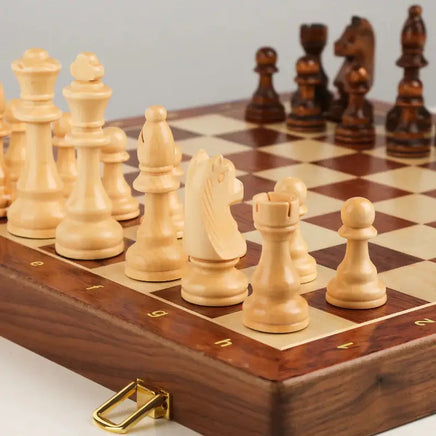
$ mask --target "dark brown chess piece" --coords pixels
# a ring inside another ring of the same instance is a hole
[[[356,64],[365,68],[368,74],[369,84],[369,88],[371,88],[374,80],[374,61],[375,39],[373,29],[369,21],[364,18],[353,16],[351,22],[346,28],[342,35],[335,43],[334,52],[336,56],[346,57],[334,81],[336,87],[338,92],[338,97],[332,101],[327,117],[330,121],[340,122],[344,111],[348,104],[348,96],[345,90],[346,75],[351,65]],[[373,119],[373,111],[372,104],[367,100],[365,100],[364,109],[366,115]]]
[[[348,93],[348,104],[342,116],[342,121],[336,126],[335,133],[335,141],[346,144],[357,145],[370,145],[374,144],[375,138],[375,131],[372,120],[364,110],[365,96],[369,90],[369,77],[368,73],[364,67],[354,64],[349,69],[346,75],[345,91]]]
[[[328,29],[326,25],[316,23],[314,24],[303,24],[300,28],[300,41],[306,55],[312,55],[319,62],[321,75],[321,83],[316,86],[315,91],[315,98],[317,102],[321,107],[323,113],[327,112],[330,106],[333,96],[333,95],[328,89],[328,77],[324,71],[321,59],[321,54],[326,45]],[[293,104],[293,100],[299,98],[298,90],[292,95],[291,102],[291,107]]]
[[[272,75],[279,70],[276,68],[277,54],[273,48],[269,47],[261,47],[256,54],[256,61],[257,65],[254,71],[260,74],[258,87],[246,109],[245,116],[246,120],[257,123],[270,123],[283,121],[285,118],[285,110],[273,86]]]
[[[291,113],[288,115],[286,123],[288,127],[294,130],[305,132],[317,132],[325,130],[326,124],[322,114],[322,109],[320,103],[315,98],[316,87],[320,85],[322,81],[321,67],[319,61],[313,56],[307,55],[300,58],[296,64],[296,70],[297,74],[294,81],[298,84],[298,91],[292,101]]]
[[[385,125],[386,133],[387,153],[394,156],[420,157],[430,154],[431,142],[432,118],[430,112],[424,107],[423,86],[419,76],[421,68],[425,67],[428,63],[423,54],[424,47],[426,40],[426,29],[421,16],[422,8],[416,5],[409,8],[409,14],[402,31],[402,54],[396,64],[404,69],[404,75],[398,86],[398,95],[394,107],[388,112]]]

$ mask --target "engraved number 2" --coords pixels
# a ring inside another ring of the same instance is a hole
[[[415,325],[420,326],[425,326],[427,324],[434,323],[435,321],[431,319],[427,318],[423,319],[425,320],[421,320],[415,321]]]

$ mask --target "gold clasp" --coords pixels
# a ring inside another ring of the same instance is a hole
[[[153,418],[162,418],[170,419],[170,394],[162,390],[155,392],[145,387],[141,379],[137,379],[129,384],[99,407],[93,412],[93,419],[97,425],[106,430],[116,433],[125,433],[138,422],[148,414]],[[121,423],[117,424],[102,416],[106,412],[111,410],[119,404],[131,396],[134,393],[136,393],[137,399],[137,410],[129,416]]]

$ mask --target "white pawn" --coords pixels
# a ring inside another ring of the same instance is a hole
[[[183,238],[184,226],[184,210],[183,205],[178,196],[177,191],[172,191],[170,194],[170,199],[171,215],[173,223],[176,229],[178,239]],[[177,144],[175,144],[175,163],[173,173],[179,179],[183,174],[183,170],[180,165],[182,158],[182,154],[180,146]]]
[[[72,123],[70,113],[63,113],[61,118],[54,123],[53,128],[53,146],[58,147],[57,162],[58,173],[63,183],[63,195],[66,200],[69,197],[77,180],[77,170],[76,155],[74,147],[65,138],[67,134],[71,131]]]
[[[10,198],[8,190],[8,180],[6,168],[4,160],[3,149],[3,137],[9,135],[10,131],[8,125],[3,121],[3,117],[5,110],[5,97],[3,87],[0,82],[0,217],[6,216]]]
[[[317,277],[317,268],[315,259],[308,253],[308,246],[302,236],[299,221],[296,226],[296,230],[291,234],[290,243],[290,253],[295,266],[300,277],[300,283],[306,283],[312,281]],[[283,192],[296,197],[299,201],[299,216],[300,220],[303,215],[307,213],[306,199],[307,197],[307,189],[302,180],[294,177],[287,177],[277,182],[274,188],[274,192]]]
[[[11,130],[9,146],[5,155],[5,163],[8,174],[10,184],[9,185],[10,202],[12,203],[15,200],[17,183],[23,167],[25,159],[26,135],[25,131],[26,129],[25,124],[17,119],[14,114],[15,109],[20,103],[20,99],[12,99],[6,105],[5,119],[9,123]]]
[[[112,217],[118,221],[122,221],[132,219],[138,216],[140,212],[138,202],[131,194],[131,189],[124,178],[123,171],[123,163],[129,159],[129,155],[126,151],[127,137],[123,130],[117,127],[108,127],[103,130],[110,140],[109,144],[102,148],[100,159],[104,166],[102,181],[105,190],[112,202]]]
[[[271,333],[288,333],[303,329],[309,325],[308,302],[299,294],[300,282],[299,277],[292,261],[289,249],[289,238],[296,228],[299,218],[299,203],[296,197],[292,197],[285,193],[272,192],[258,194],[253,197],[253,216],[256,229],[261,233],[263,242],[261,256],[251,281],[253,292],[243,303],[243,324],[248,327],[259,331]]]
[[[326,299],[328,303],[339,307],[353,309],[366,309],[378,307],[385,304],[387,298],[385,285],[378,279],[376,267],[371,261],[368,250],[368,240],[376,236],[378,231],[372,226],[375,218],[375,212],[373,204],[367,199],[360,197],[355,197],[347,200],[341,210],[341,217],[343,225],[339,230],[339,235],[347,239],[347,246],[344,259],[338,267],[336,276],[327,284]]]

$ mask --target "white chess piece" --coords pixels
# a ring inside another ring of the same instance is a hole
[[[9,208],[7,228],[10,233],[19,236],[31,238],[54,238],[56,228],[64,216],[64,199],[62,193],[63,184],[59,176],[53,156],[51,123],[60,118],[62,113],[53,103],[55,81],[61,68],[60,63],[54,59],[43,49],[33,48],[26,51],[22,58],[12,62],[12,69],[20,85],[20,104],[14,109],[14,114],[17,119],[26,123],[26,160],[17,184],[17,191],[16,198]]]
[[[137,280],[157,282],[180,279],[187,260],[181,242],[177,240],[177,234],[171,218],[170,194],[178,189],[180,183],[174,174],[175,153],[174,140],[170,129],[166,121],[167,111],[161,106],[150,106],[145,113],[146,121],[138,138],[138,156],[140,173],[132,185],[137,191],[145,193],[145,212],[137,233],[137,241],[126,251],[126,258],[125,275]]]
[[[123,172],[123,163],[129,159],[129,155],[126,151],[127,138],[125,132],[121,129],[117,127],[108,127],[103,130],[109,139],[109,144],[102,148],[101,159],[104,165],[102,181],[104,187],[112,203],[112,216],[118,221],[122,221],[136,218],[140,213],[138,201],[132,196],[130,187],[125,180]]]
[[[123,230],[121,226],[111,215],[111,203],[103,187],[100,176],[100,149],[109,143],[108,137],[103,133],[104,115],[107,104],[112,93],[111,89],[102,83],[101,79],[104,74],[104,68],[93,53],[86,52],[79,54],[71,66],[71,72],[75,80],[62,90],[70,108],[72,119],[72,130],[66,137],[66,141],[77,148],[78,177],[73,190],[65,205],[66,215],[56,230],[56,237],[55,248],[60,255],[75,259],[102,259],[118,255],[124,250]]]
[[[289,249],[289,238],[296,229],[299,219],[299,200],[294,196],[279,192],[259,193],[253,197],[253,216],[256,229],[261,233],[263,242],[261,256],[251,281],[253,292],[243,304],[243,323],[248,327],[259,331],[271,333],[285,333],[297,331],[305,328],[309,323],[308,302],[299,295],[300,281],[298,273],[294,266]]]
[[[185,249],[190,258],[187,270],[182,279],[182,285],[181,294],[184,299],[195,304],[209,306],[223,306],[237,304],[243,301],[248,295],[248,282],[244,273],[234,267],[246,252],[246,243],[238,229],[237,224],[231,213],[230,205],[241,201],[243,197],[243,185],[235,176],[235,169],[232,163],[220,155],[210,158],[204,150],[200,150],[192,159],[188,169],[185,190],[185,226],[184,239]]]
[[[76,182],[78,173],[77,168],[76,155],[74,147],[65,138],[67,134],[71,131],[72,123],[70,113],[63,113],[61,118],[54,123],[53,128],[53,146],[58,147],[57,164],[58,172],[63,182],[63,195],[66,200],[69,197],[73,189]]]
[[[314,280],[317,276],[317,268],[315,259],[308,253],[308,247],[301,233],[300,222],[297,222],[295,231],[291,234],[290,243],[290,251],[292,259],[299,275],[301,283],[306,283]],[[307,213],[306,199],[307,197],[307,189],[303,181],[295,177],[286,177],[277,182],[274,188],[274,192],[284,192],[296,197],[299,201],[299,213],[300,221],[302,216]]]
[[[5,110],[6,103],[5,102],[5,96],[2,84],[0,82],[0,217],[6,216],[9,203],[10,199],[10,194],[8,188],[8,176],[6,167],[4,159],[3,142],[3,137],[9,135],[10,131],[8,125],[4,122],[3,118]]]
[[[6,106],[5,118],[10,126],[11,131],[9,145],[5,155],[5,163],[10,183],[10,199],[11,203],[15,200],[16,196],[17,183],[24,165],[25,160],[26,136],[25,132],[26,128],[24,123],[20,121],[15,117],[14,112],[20,103],[20,99],[11,99]]]
[[[177,191],[170,192],[170,203],[172,220],[176,230],[178,238],[182,238],[184,230],[184,210],[183,205],[179,198]],[[180,146],[177,144],[175,144],[175,157],[174,174],[178,179],[183,175],[183,171],[180,165],[182,158],[182,154]]]
[[[374,308],[385,304],[387,298],[385,285],[379,280],[376,268],[370,258],[368,250],[368,240],[376,236],[377,230],[372,226],[375,216],[374,205],[368,200],[362,197],[354,197],[347,200],[342,207],[341,214],[343,225],[339,230],[339,235],[347,239],[347,245],[345,257],[337,269],[337,275],[327,284],[326,300],[331,304],[339,307],[353,309],[365,309]]]

